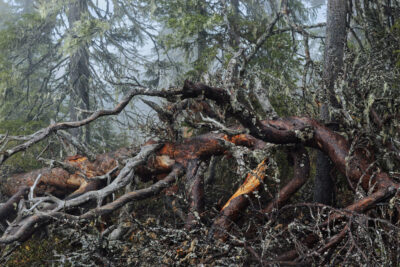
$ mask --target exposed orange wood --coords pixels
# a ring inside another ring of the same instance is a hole
[[[223,207],[221,210],[222,211],[230,204],[232,200],[242,195],[248,194],[253,192],[258,189],[258,188],[265,177],[265,172],[268,166],[267,165],[267,159],[264,159],[257,167],[256,169],[247,174],[245,181],[239,188],[231,197]]]

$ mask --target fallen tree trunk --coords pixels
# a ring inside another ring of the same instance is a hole
[[[373,159],[367,155],[367,151],[363,149],[355,149],[351,154],[349,142],[345,138],[314,120],[306,117],[290,117],[285,119],[260,121],[249,112],[230,107],[230,114],[239,120],[245,128],[249,129],[251,135],[239,135],[231,137],[225,136],[227,140],[237,145],[244,145],[256,148],[263,148],[264,142],[281,144],[300,143],[321,150],[329,156],[338,170],[344,174],[355,184],[360,183],[366,192],[372,185],[378,188],[384,188],[390,186],[399,187],[385,172],[377,171],[371,167]],[[166,143],[157,154],[159,162],[154,162],[149,164],[147,171],[165,173],[168,168],[164,169],[162,156],[167,156],[186,167],[189,160],[207,158],[212,155],[224,153],[226,149],[220,139],[225,138],[223,134],[217,134],[213,133],[187,139],[179,144]],[[4,184],[4,190],[7,195],[13,195],[21,185],[31,186],[37,175],[43,172],[38,191],[45,184],[54,186],[44,190],[62,195],[66,192],[58,192],[59,189],[73,191],[80,187],[85,179],[75,172],[71,175],[66,171],[60,168],[50,169],[49,173],[44,169],[26,174],[17,175],[9,178]],[[230,103],[229,95],[224,89],[211,87],[201,84],[196,84],[186,81],[182,91],[176,92],[186,98],[195,97],[201,95],[215,101],[222,106]],[[66,163],[77,166],[89,178],[99,174],[104,175],[108,166],[101,165],[106,159],[100,159],[92,164],[84,157],[67,159]],[[118,152],[110,158],[118,158]],[[141,173],[146,176],[146,168]],[[115,161],[109,160],[110,164],[115,164]],[[107,154],[102,155],[107,158]],[[86,161],[88,165],[85,167]]]
[[[229,135],[218,133],[210,133],[184,139],[180,144],[171,142],[160,145],[149,142],[131,159],[132,151],[123,149],[115,152],[101,155],[93,162],[84,157],[79,156],[67,159],[63,168],[44,169],[10,177],[4,185],[5,190],[10,196],[14,194],[23,186],[35,189],[36,197],[28,201],[30,214],[24,216],[9,226],[0,241],[6,243],[27,238],[33,231],[32,225],[42,225],[55,219],[86,220],[112,212],[131,201],[153,196],[174,183],[177,177],[186,173],[186,194],[190,207],[186,220],[186,227],[190,230],[195,224],[197,215],[203,211],[202,177],[199,164],[215,155],[229,154],[233,146],[245,146],[251,149],[266,149],[266,143],[287,144],[299,144],[294,153],[294,177],[265,208],[263,212],[269,212],[282,206],[304,183],[308,176],[309,165],[306,151],[301,145],[319,149],[328,155],[338,170],[342,172],[354,186],[360,184],[365,191],[373,194],[347,208],[352,211],[363,212],[368,207],[382,200],[382,192],[397,190],[400,185],[390,178],[388,174],[373,166],[374,159],[363,149],[352,149],[349,143],[344,137],[312,119],[305,117],[291,117],[283,119],[261,121],[249,110],[237,103],[232,103],[230,96],[225,90],[204,85],[186,82],[182,91],[175,92],[185,98],[190,98],[202,95],[227,109],[227,114],[237,119],[243,127],[249,130],[249,134]],[[253,174],[249,174],[248,179],[222,210],[220,215],[214,223],[214,228],[228,231],[231,224],[248,205],[247,199],[243,196],[256,190],[264,179],[267,162],[263,160]],[[129,184],[135,174],[144,181],[154,180],[154,184],[147,188],[127,193],[109,203],[103,203],[104,198]],[[89,201],[97,201],[97,207],[77,215],[69,214],[69,210],[80,206]],[[117,171],[118,161],[127,158],[127,162],[123,168]],[[39,197],[46,192],[55,195],[55,197]],[[39,183],[35,186],[35,182],[40,175]],[[0,215],[3,211],[4,204],[0,209]]]
[[[368,151],[364,149],[356,149],[351,154],[349,142],[344,137],[313,119],[306,117],[292,117],[275,120],[267,120],[261,121],[250,111],[238,104],[232,104],[232,100],[226,90],[219,88],[212,87],[202,84],[195,84],[189,81],[186,81],[183,88],[183,97],[193,97],[203,95],[207,98],[215,101],[218,105],[224,106],[231,104],[228,108],[228,112],[240,122],[245,128],[249,129],[251,135],[267,143],[284,144],[303,144],[310,147],[316,148],[328,155],[338,170],[348,177],[349,180],[356,184],[360,183],[364,190],[368,192],[371,186],[378,188],[385,188],[391,186],[398,188],[399,184],[393,181],[386,172],[371,168],[374,159],[367,155]]]
[[[254,191],[258,191],[263,183],[265,176],[265,171],[267,167],[268,161],[264,159],[254,171],[248,174],[244,183],[227,202],[221,210],[219,217],[214,222],[212,227],[214,230],[214,237],[221,239],[225,239],[229,236],[226,233],[239,218],[239,213],[244,211],[247,207]],[[275,198],[268,204],[266,208],[261,211],[264,213],[268,213],[273,211],[273,209],[278,209],[289,200],[289,198],[301,188],[307,180],[309,176],[310,167],[308,153],[303,146],[297,146],[289,152],[292,157],[294,162],[293,171],[293,177],[278,193]]]
[[[145,181],[163,179],[173,173],[177,165],[186,168],[189,177],[188,183],[192,185],[188,187],[190,202],[194,209],[190,212],[187,220],[189,229],[193,219],[193,212],[200,212],[202,198],[198,191],[201,184],[196,177],[196,170],[193,174],[194,181],[191,177],[190,173],[193,168],[190,163],[205,159],[213,155],[229,154],[230,144],[246,145],[252,148],[261,148],[266,144],[248,135],[239,135],[231,137],[221,134],[212,133],[187,139],[178,144],[168,143],[162,145],[159,149],[148,154],[145,158],[139,154],[135,156],[141,162],[134,165],[126,166],[120,171],[110,172],[116,169],[118,159],[123,160],[132,154],[131,150],[123,149],[110,153],[99,155],[93,163],[85,157],[78,156],[69,158],[64,162],[69,165],[68,170],[60,168],[42,169],[23,174],[18,174],[9,178],[4,186],[5,192],[11,195],[22,186],[34,187],[35,194],[39,196],[56,192],[57,196],[65,199],[38,198],[38,202],[52,201],[56,203],[45,208],[51,212],[27,218],[25,222],[41,224],[46,223],[59,212],[60,208],[71,209],[91,200],[97,200],[99,206],[106,196],[120,188],[118,179],[124,180],[123,187],[135,173]],[[111,212],[110,207],[117,209],[121,207],[120,203],[128,203],[124,200],[120,200],[114,204],[108,204],[92,211],[78,218],[85,219]],[[29,233],[22,233],[18,226],[25,225],[19,222],[7,232],[7,238],[0,239],[0,242],[11,242],[29,236]],[[116,178],[110,185],[106,186],[104,174],[109,174],[111,178]],[[150,146],[154,146],[153,142],[149,142],[142,149]],[[0,207],[0,214],[5,210],[7,206]],[[125,168],[128,173],[120,178]],[[39,183],[35,184],[35,180],[41,175]],[[23,226],[26,232],[31,228]],[[113,182],[118,185],[112,186]],[[91,191],[96,191],[92,195]],[[68,195],[70,191],[74,192]]]
[[[15,194],[21,187],[26,186],[31,187],[34,183],[37,177],[41,175],[39,183],[35,189],[35,194],[40,195],[48,193],[58,197],[63,198],[70,194],[77,195],[89,191],[99,189],[108,177],[99,177],[108,173],[113,170],[118,166],[118,162],[130,156],[134,151],[125,147],[116,151],[98,155],[93,163],[86,157],[78,155],[66,158],[62,167],[44,168],[30,172],[12,175],[5,180],[2,185],[2,190],[5,195],[10,196]],[[114,179],[117,174],[116,170],[110,174]]]

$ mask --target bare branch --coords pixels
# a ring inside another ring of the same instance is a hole
[[[36,179],[34,183],[30,188],[29,196],[29,200],[32,200],[34,196],[34,191],[36,187],[39,182],[41,177],[42,177],[42,174],[39,174]]]
[[[147,89],[133,89],[113,110],[99,110],[95,112],[90,116],[80,121],[55,123],[51,125],[46,128],[40,130],[30,136],[29,140],[22,144],[16,146],[0,153],[0,165],[2,165],[8,158],[17,153],[23,151],[27,149],[31,146],[41,141],[46,138],[51,134],[57,132],[57,131],[66,129],[77,128],[90,123],[95,120],[101,117],[119,114],[128,104],[134,96],[140,95],[155,96],[162,97],[166,97],[179,94],[182,91],[154,91]]]

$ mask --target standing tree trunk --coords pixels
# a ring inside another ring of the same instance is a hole
[[[207,68],[207,63],[208,63],[206,59],[207,57],[206,53],[207,45],[207,33],[205,29],[201,29],[198,34],[197,39],[197,56],[196,60],[197,74],[197,79],[200,79],[202,75],[206,72]],[[202,16],[206,16],[207,15],[206,6],[207,3],[203,0],[197,2],[196,8],[198,13]]]
[[[330,116],[329,107],[339,108],[341,106],[335,96],[334,90],[335,82],[339,74],[342,70],[343,66],[344,44],[346,39],[346,17],[347,13],[346,8],[346,0],[328,0],[327,9],[327,15],[326,38],[324,56],[323,83],[325,100],[320,110],[320,119],[325,122],[330,122],[331,118]],[[330,205],[334,203],[335,197],[334,182],[332,178],[332,164],[327,156],[323,152],[318,151],[316,166],[316,170],[314,194],[314,201],[320,203]]]
[[[86,44],[83,44],[74,50],[70,57],[69,68],[69,74],[70,104],[70,112],[71,120],[75,121],[84,118],[76,108],[77,107],[83,110],[90,110],[89,95],[89,80],[90,76],[89,63],[89,58],[88,49]],[[68,20],[71,29],[73,28],[75,23],[81,21],[83,13],[88,13],[87,0],[76,0],[69,3]],[[89,125],[86,125],[83,131],[77,129],[72,131],[73,135],[84,141],[89,142],[90,140],[90,132]]]
[[[239,0],[226,0],[228,1],[223,1],[224,5],[224,19],[226,24],[228,37],[228,41],[227,46],[233,51],[237,51],[240,44],[240,40],[238,20],[239,10]],[[239,65],[236,61],[231,59],[228,65],[227,69],[228,77],[226,77],[225,85],[231,90],[234,89],[231,87],[237,87],[237,80],[239,72]]]
[[[229,36],[229,45],[234,48],[238,47],[240,43],[239,28],[238,22],[239,12],[239,1],[237,0],[231,0],[231,4],[230,9],[231,7],[231,13],[228,20],[230,21]]]

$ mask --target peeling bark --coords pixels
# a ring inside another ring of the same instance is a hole
[[[339,171],[346,175],[350,183],[361,185],[365,191],[371,194],[362,200],[348,207],[349,212],[362,212],[393,193],[399,188],[399,184],[390,178],[388,174],[373,166],[374,159],[364,150],[359,149],[351,150],[349,142],[342,136],[313,119],[305,117],[292,117],[274,120],[260,120],[239,103],[233,103],[228,92],[222,89],[186,82],[182,91],[176,91],[172,95],[181,94],[184,99],[202,95],[216,102],[217,105],[226,106],[227,115],[236,118],[250,134],[228,135],[213,132],[185,139],[179,143],[170,142],[160,145],[150,141],[142,147],[140,152],[132,158],[133,150],[122,149],[115,152],[99,155],[94,162],[82,156],[69,157],[64,163],[72,168],[63,168],[43,169],[10,177],[3,185],[9,196],[15,195],[14,199],[9,202],[16,203],[16,199],[22,199],[22,193],[16,194],[22,187],[32,187],[38,175],[43,175],[34,193],[39,196],[48,193],[59,197],[35,197],[28,205],[46,203],[45,207],[26,216],[9,226],[0,241],[6,243],[27,238],[39,226],[50,222],[55,219],[82,220],[89,220],[112,212],[132,201],[151,197],[169,187],[186,171],[186,191],[190,205],[189,215],[186,219],[186,226],[189,230],[195,223],[194,213],[201,213],[203,206],[203,171],[199,171],[198,163],[207,160],[213,156],[228,154],[235,145],[241,145],[253,149],[266,149],[266,143],[287,144],[297,144],[295,150],[291,152],[294,159],[294,178],[283,187],[275,198],[263,211],[268,212],[283,205],[305,182],[308,176],[309,164],[306,151],[302,146],[306,146],[319,149],[329,157]],[[264,179],[268,161],[263,160],[253,172],[249,173],[244,185],[235,193],[223,208],[219,217],[214,221],[215,237],[224,238],[225,234],[247,206],[250,201],[245,196],[257,190]],[[103,199],[132,182],[134,174],[145,181],[154,180],[154,184],[146,188],[126,193],[114,201],[104,204]],[[73,215],[68,212],[90,201],[97,201],[98,207],[90,210],[85,210],[79,215]],[[112,111],[101,111],[117,114],[129,100],[124,101]],[[38,136],[32,135],[33,141],[28,141],[19,147],[25,147],[38,141]],[[68,127],[77,127],[85,122],[81,121],[68,124],[59,124]],[[55,124],[43,131],[45,135],[58,129]],[[124,167],[117,171],[118,161],[128,158]],[[0,209],[0,214],[5,213],[7,205],[3,205]],[[93,120],[103,114],[98,113],[87,120]],[[108,184],[104,182],[107,174],[112,181]],[[8,156],[19,151],[17,146]],[[160,95],[160,92],[152,92],[153,95]],[[330,219],[340,220],[337,216]]]
[[[136,172],[140,177],[149,179],[149,175],[161,179],[170,172],[174,164],[179,164],[186,168],[194,161],[207,159],[214,155],[229,153],[229,143],[237,145],[244,145],[254,148],[259,148],[266,144],[262,141],[273,142],[282,133],[282,141],[300,143],[319,149],[329,156],[338,170],[347,175],[350,181],[356,184],[361,179],[360,185],[368,192],[373,185],[375,190],[386,189],[390,187],[398,188],[398,184],[391,180],[387,173],[377,171],[375,174],[373,168],[369,168],[371,160],[364,151],[356,150],[351,157],[347,157],[351,147],[344,137],[336,133],[312,119],[304,117],[291,117],[285,119],[260,121],[268,134],[263,135],[263,141],[258,140],[250,135],[227,136],[222,134],[210,133],[186,139],[179,143],[166,143],[148,160],[136,167]],[[50,169],[44,169],[11,177],[4,186],[11,195],[21,186],[31,186],[39,173],[43,176],[35,194],[43,194],[45,191],[65,196],[72,191],[76,191],[74,197],[93,189],[99,189],[93,184],[99,182],[96,178],[91,184],[90,179],[108,172],[117,165],[115,159],[129,154],[129,150],[121,150],[113,153],[100,155],[95,162],[90,162],[87,158],[78,156],[67,159],[66,162],[80,170],[72,175],[60,168]],[[215,225],[219,228],[227,230],[238,217],[241,211],[247,207],[248,202],[243,193],[238,192],[229,202],[222,212],[223,216],[216,220]],[[282,205],[305,181],[306,177],[305,170],[296,167],[298,171],[295,178],[281,190],[280,195],[265,210],[270,211],[274,205]],[[306,158],[302,157],[295,158],[296,164],[306,164]],[[202,184],[198,183],[195,187],[200,188]],[[261,172],[262,164],[256,172]],[[252,188],[246,193],[256,190]],[[193,194],[190,198],[195,199]],[[80,176],[85,175],[86,179]]]
[[[257,168],[248,174],[243,184],[239,188],[232,196],[227,202],[221,210],[220,214],[213,224],[212,229],[214,229],[214,237],[223,240],[227,238],[226,231],[228,231],[231,227],[239,218],[241,212],[246,209],[249,204],[249,199],[254,191],[258,190],[263,181],[265,177],[265,172],[267,168],[268,164],[268,160],[264,159],[257,167]]]

